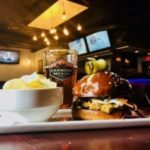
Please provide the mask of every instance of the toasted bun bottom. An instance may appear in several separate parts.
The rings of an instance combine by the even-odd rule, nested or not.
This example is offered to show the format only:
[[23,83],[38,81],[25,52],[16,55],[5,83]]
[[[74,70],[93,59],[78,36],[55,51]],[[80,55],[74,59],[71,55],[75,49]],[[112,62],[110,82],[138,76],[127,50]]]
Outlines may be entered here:
[[123,113],[121,110],[116,111],[110,114],[105,113],[98,111],[83,109],[73,109],[72,112],[72,116],[74,119],[87,120],[96,120],[105,119],[103,120],[110,119],[120,119],[122,117]]

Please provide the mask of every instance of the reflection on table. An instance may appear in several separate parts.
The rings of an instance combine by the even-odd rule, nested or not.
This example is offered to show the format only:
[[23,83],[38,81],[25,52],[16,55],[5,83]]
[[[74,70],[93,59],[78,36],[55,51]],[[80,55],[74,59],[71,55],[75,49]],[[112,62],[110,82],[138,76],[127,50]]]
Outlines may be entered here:
[[105,150],[148,150],[150,146],[150,128],[148,127],[144,127],[142,128],[124,128],[112,129],[90,130],[81,131],[57,132],[53,132],[31,133],[21,134],[1,135],[0,138],[0,150],[46,150],[50,149],[57,150],[83,150],[81,149],[90,150],[100,150],[98,149]]

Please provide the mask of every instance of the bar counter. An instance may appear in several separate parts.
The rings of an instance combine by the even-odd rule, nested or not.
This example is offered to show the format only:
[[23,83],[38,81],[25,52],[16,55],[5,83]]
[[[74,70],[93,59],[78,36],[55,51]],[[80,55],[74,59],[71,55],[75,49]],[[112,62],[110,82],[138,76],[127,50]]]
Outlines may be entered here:
[[45,132],[14,134],[6,134],[0,135],[0,150],[84,150],[82,149],[89,150],[149,150],[150,146],[150,127],[142,127],[134,128],[136,127],[132,128],[124,128],[110,129],[90,130],[72,131],[50,132]]

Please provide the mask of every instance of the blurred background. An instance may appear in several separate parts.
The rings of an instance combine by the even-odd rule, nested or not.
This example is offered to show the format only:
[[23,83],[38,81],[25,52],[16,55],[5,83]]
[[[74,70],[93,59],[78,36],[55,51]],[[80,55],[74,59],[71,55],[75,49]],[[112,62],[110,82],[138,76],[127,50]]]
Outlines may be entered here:
[[79,52],[78,67],[78,79],[85,75],[83,68],[87,57],[95,57],[96,59],[103,58],[107,60],[109,70],[119,73],[121,76],[130,80],[136,85],[138,78],[138,84],[149,84],[150,70],[150,37],[149,39],[150,31],[150,0],[72,0],[15,0],[1,0],[0,3],[0,60],[0,81],[2,83],[9,79],[19,77],[25,74],[29,74],[35,71],[44,75],[45,52],[51,49],[60,48],[75,49]]

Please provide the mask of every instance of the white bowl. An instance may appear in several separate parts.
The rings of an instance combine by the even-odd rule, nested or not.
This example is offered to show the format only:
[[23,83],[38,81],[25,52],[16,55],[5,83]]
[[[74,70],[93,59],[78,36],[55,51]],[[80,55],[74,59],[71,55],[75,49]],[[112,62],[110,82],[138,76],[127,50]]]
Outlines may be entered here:
[[63,88],[61,87],[56,87],[58,88],[44,89],[29,89],[21,90],[23,89],[17,90],[0,90],[0,111],[14,112],[20,115],[29,121],[44,121],[52,117],[57,111],[59,107],[63,102]]

